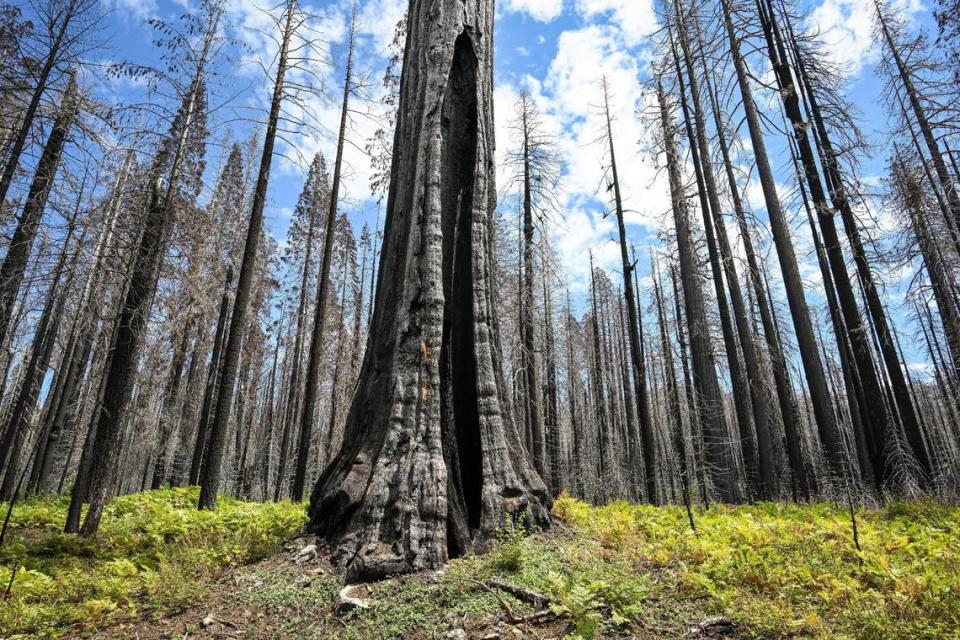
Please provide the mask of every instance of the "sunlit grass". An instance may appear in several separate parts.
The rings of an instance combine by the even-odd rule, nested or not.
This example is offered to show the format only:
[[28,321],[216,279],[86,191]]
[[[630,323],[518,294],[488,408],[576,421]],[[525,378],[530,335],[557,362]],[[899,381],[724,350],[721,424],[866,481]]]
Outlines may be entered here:
[[[189,487],[132,494],[115,499],[106,508],[98,534],[89,538],[62,533],[70,497],[45,497],[28,500],[15,506],[7,540],[0,550],[0,590],[10,585],[10,596],[0,603],[0,636],[56,636],[70,625],[92,628],[145,614],[160,614],[199,600],[222,569],[250,562],[276,552],[282,539],[300,530],[305,520],[304,506],[291,503],[257,504],[221,497],[216,511],[197,511],[198,487]],[[9,577],[17,569],[12,585]]]

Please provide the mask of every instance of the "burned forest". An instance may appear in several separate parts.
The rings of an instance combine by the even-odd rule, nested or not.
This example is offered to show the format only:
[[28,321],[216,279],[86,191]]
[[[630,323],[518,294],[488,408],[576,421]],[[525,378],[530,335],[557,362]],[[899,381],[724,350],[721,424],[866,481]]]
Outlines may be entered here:
[[52,637],[451,638],[951,638],[960,625],[960,77],[958,2],[902,3],[883,0],[284,0],[271,4],[245,0],[3,0],[0,11],[0,638]]

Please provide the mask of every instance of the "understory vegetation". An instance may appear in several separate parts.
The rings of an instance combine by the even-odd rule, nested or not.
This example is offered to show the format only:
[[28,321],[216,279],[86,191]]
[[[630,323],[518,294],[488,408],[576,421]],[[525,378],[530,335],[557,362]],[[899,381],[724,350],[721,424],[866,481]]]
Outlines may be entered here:
[[[91,537],[62,533],[70,496],[40,497],[15,505],[6,543],[0,550],[0,585],[8,592],[0,610],[0,636],[55,636],[71,627],[77,630],[90,629],[145,615],[157,616],[197,603],[224,569],[250,563],[277,552],[281,540],[297,532],[305,522],[304,507],[289,501],[259,504],[224,497],[215,511],[197,511],[198,487],[149,491],[119,497],[108,504],[99,533]],[[7,504],[0,504],[5,514]]]
[[[536,625],[552,625],[551,633],[577,638],[622,637],[682,637],[692,625],[715,615],[731,619],[736,638],[941,639],[960,638],[960,509],[933,502],[895,502],[883,508],[856,512],[861,550],[856,550],[848,510],[828,504],[715,506],[695,511],[697,531],[692,532],[682,507],[656,507],[618,502],[596,507],[563,495],[555,503],[556,526],[541,533],[505,526],[492,553],[455,560],[442,571],[392,579],[354,589],[371,607],[345,611],[333,605],[343,584],[326,566],[299,563],[277,553],[304,523],[304,506],[287,501],[267,505],[224,498],[215,512],[194,510],[197,487],[144,492],[117,498],[108,505],[99,534],[88,539],[60,532],[68,503],[67,498],[37,498],[17,506],[0,559],[0,586],[11,586],[0,610],[0,637],[47,637],[100,630],[107,637],[154,637],[135,628],[162,630],[164,620],[178,615],[179,635],[201,633],[204,616],[226,621],[254,637],[334,637],[346,639],[436,638],[458,628],[482,638],[480,631],[534,614],[538,608],[488,585],[508,584],[546,596],[550,616],[520,628],[525,637],[537,637]],[[288,542],[294,552],[310,540]]]

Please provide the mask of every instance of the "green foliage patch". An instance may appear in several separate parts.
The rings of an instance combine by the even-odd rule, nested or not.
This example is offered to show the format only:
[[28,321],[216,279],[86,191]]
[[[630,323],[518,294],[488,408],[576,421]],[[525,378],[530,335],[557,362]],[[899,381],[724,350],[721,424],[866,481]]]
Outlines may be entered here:
[[[556,527],[546,532],[529,532],[509,522],[502,527],[489,553],[453,560],[443,571],[386,580],[356,594],[368,600],[371,608],[338,613],[333,605],[342,583],[336,575],[289,561],[269,561],[241,570],[219,601],[225,614],[245,617],[244,625],[286,637],[339,638],[346,640],[420,640],[441,637],[450,629],[467,628],[474,636],[498,627],[504,601],[518,617],[535,612],[531,604],[488,587],[491,578],[546,595],[559,618],[550,631],[578,639],[630,637],[673,638],[685,636],[690,625],[711,616],[724,615],[735,621],[737,639],[960,640],[960,509],[933,502],[900,502],[857,513],[862,551],[855,549],[847,510],[827,504],[789,505],[770,503],[732,507],[717,505],[697,512],[697,533],[691,531],[682,507],[655,507],[617,502],[597,508],[564,495],[555,502]],[[0,603],[0,636],[54,637],[66,627],[89,631],[136,617],[160,617],[212,599],[211,585],[224,570],[269,556],[305,522],[302,504],[254,504],[223,498],[216,512],[196,512],[197,488],[159,490],[122,497],[109,504],[99,535],[89,539],[60,533],[68,502],[67,498],[37,498],[17,507],[8,544],[0,551],[0,590],[5,588],[15,564],[20,563],[9,601]]]
[[[690,530],[682,507],[655,507],[618,502],[597,508],[564,496],[555,505],[555,514],[575,530],[576,545],[591,549],[586,559],[563,542],[558,545],[566,560],[548,571],[548,589],[573,622],[577,635],[587,638],[625,623],[648,624],[660,608],[695,602],[710,615],[726,614],[738,624],[741,638],[820,638],[872,640],[960,638],[960,510],[933,502],[894,503],[880,510],[862,510],[857,513],[862,551],[855,549],[848,511],[828,504],[794,505],[771,503],[733,507],[718,505],[697,515],[697,534]],[[655,579],[655,583],[636,582],[639,574]]]
[[198,487],[189,487],[144,492],[116,498],[106,508],[98,534],[89,538],[62,533],[70,497],[37,497],[15,505],[7,540],[0,550],[0,589],[5,590],[17,566],[9,597],[0,607],[0,636],[54,637],[71,625],[88,629],[143,615],[161,615],[199,600],[223,569],[251,562],[276,552],[282,540],[299,530],[305,522],[304,506],[287,502],[257,505],[221,496],[216,511],[197,511]]

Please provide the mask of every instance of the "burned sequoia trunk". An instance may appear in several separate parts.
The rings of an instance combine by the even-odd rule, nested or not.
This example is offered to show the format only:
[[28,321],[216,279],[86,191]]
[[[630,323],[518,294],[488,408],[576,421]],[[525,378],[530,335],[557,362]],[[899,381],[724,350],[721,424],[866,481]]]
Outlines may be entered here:
[[439,567],[451,557],[481,549],[504,521],[523,518],[530,525],[549,526],[550,496],[523,448],[509,409],[494,318],[492,240],[495,199],[492,96],[493,0],[411,1],[383,249],[370,336],[358,387],[348,415],[343,448],[320,476],[311,497],[309,530],[325,538],[333,548],[333,561],[351,582],[381,579],[389,575]]

